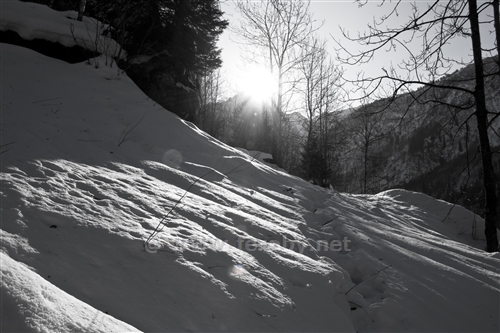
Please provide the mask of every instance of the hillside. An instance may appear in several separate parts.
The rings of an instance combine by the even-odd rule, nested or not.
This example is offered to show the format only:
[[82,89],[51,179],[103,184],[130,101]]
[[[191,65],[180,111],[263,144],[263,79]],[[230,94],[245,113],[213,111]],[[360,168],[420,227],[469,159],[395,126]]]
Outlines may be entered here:
[[[353,195],[322,189],[267,165],[240,150],[225,145],[151,101],[117,66],[110,67],[105,56],[72,65],[19,46],[1,43],[1,225],[0,229],[1,287],[1,332],[351,332],[367,331],[376,332],[495,332],[499,330],[500,255],[483,252],[484,241],[470,239],[472,222],[479,231],[484,227],[483,219],[463,208],[411,191],[393,190],[371,195]],[[35,29],[34,19],[24,16],[26,5],[36,12],[38,5],[9,1],[11,29]],[[66,22],[56,32],[65,37],[73,20],[66,13],[39,10],[36,22],[54,26],[51,21]],[[53,30],[36,38],[54,39]]]
[[[431,89],[427,91],[421,89],[408,93],[402,94],[389,104],[388,100],[381,100],[362,108],[367,112],[376,114],[365,122],[372,134],[368,152],[367,193],[374,193],[392,188],[403,188],[425,193],[437,198],[452,202],[457,202],[479,213],[483,211],[482,202],[481,162],[478,148],[479,144],[471,96],[460,91]],[[361,181],[363,169],[364,150],[353,140],[344,149],[347,162],[339,171],[336,181],[336,188],[354,193],[363,192]],[[492,115],[499,112],[500,78],[496,73],[498,68],[495,58],[485,58],[486,88],[487,106]],[[471,64],[442,79],[439,84],[462,87],[470,90],[474,88],[474,68]],[[490,141],[493,151],[500,149],[500,117],[492,122],[489,132]],[[340,127],[349,132],[361,131],[360,122],[347,115],[341,122]],[[494,154],[494,165],[496,174],[500,174],[500,157]]]

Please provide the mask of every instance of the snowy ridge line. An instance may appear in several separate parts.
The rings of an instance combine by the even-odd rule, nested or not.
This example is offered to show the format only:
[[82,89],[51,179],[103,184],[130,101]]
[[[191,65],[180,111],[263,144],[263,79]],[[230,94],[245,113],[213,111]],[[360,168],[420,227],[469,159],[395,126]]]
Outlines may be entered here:
[[[200,180],[207,176],[216,170],[212,168],[207,172],[199,177],[194,181],[190,185],[183,194],[177,201],[174,205],[162,219],[161,219],[156,227],[146,240],[144,243],[144,249],[149,253],[156,253],[157,249],[152,249],[150,243],[157,234],[162,231],[168,221],[164,223],[164,222],[175,209],[182,201],[183,199],[193,186]],[[225,176],[237,169],[241,166],[254,161],[258,155],[257,153],[250,161],[246,161],[240,164],[223,174]],[[162,226],[160,230],[160,226]]]

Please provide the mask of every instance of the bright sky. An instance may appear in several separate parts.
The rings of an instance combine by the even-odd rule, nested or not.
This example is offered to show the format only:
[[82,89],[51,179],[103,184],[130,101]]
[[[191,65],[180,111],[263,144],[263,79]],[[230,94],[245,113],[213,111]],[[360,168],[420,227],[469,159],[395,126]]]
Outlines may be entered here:
[[[378,19],[381,15],[386,14],[393,8],[393,3],[387,3],[383,6],[379,6],[380,1],[370,1],[367,5],[360,8],[353,0],[340,1],[332,0],[316,0],[311,2],[310,9],[318,23],[323,22],[322,26],[318,32],[322,37],[328,40],[330,55],[334,55],[334,42],[331,36],[342,40],[340,27],[350,32],[351,37],[356,36],[358,31],[366,31],[367,24],[373,22],[374,18]],[[222,49],[223,66],[222,70],[229,84],[230,92],[246,89],[251,82],[256,80],[256,68],[247,65],[241,57],[242,53],[240,46],[234,42],[236,36],[227,29],[221,37],[219,45]],[[382,67],[389,68],[392,60],[395,66],[400,58],[407,56],[400,50],[391,53],[388,57],[386,53],[378,53],[373,63],[362,68],[366,73],[377,75]],[[455,59],[469,59],[471,54],[471,42],[467,39],[458,39],[453,44],[448,46]],[[240,16],[235,10],[235,0],[230,0],[222,3],[222,8],[230,24],[237,24]],[[400,5],[399,20],[406,21],[411,11],[411,1],[405,1]],[[492,45],[493,34],[486,30],[482,32],[483,45]],[[354,76],[361,68],[355,68],[349,67],[348,74]],[[352,50],[359,50],[359,44],[347,44],[344,38],[346,45]],[[429,1],[419,1],[420,6],[425,6]]]

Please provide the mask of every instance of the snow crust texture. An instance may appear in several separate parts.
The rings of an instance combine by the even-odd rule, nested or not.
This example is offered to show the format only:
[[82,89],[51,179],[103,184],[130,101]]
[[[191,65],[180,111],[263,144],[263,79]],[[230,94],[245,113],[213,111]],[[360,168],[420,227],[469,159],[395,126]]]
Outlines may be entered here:
[[[118,69],[84,63],[71,65],[13,45],[2,44],[1,197],[1,330],[33,332],[292,332],[495,332],[499,330],[500,256],[482,252],[484,220],[466,210],[421,194],[393,189],[373,196],[350,195],[322,189],[272,168],[242,151],[224,145],[151,101]],[[17,27],[13,17],[30,5],[13,2],[9,6],[11,26]],[[46,18],[63,17],[64,13],[49,12]],[[48,30],[41,37],[49,39],[53,33]]]

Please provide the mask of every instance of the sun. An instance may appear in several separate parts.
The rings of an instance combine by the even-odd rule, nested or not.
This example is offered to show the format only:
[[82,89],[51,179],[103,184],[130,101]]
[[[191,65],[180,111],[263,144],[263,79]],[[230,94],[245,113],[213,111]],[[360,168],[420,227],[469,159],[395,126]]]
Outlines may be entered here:
[[239,84],[241,91],[252,98],[255,102],[262,103],[270,100],[277,90],[277,81],[271,72],[261,67],[257,67],[247,72]]

